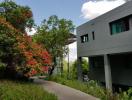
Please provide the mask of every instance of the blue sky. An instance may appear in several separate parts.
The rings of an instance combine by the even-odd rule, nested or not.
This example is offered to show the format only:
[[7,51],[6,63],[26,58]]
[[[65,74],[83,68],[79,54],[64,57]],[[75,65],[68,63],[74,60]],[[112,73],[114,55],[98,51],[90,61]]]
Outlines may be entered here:
[[24,5],[28,5],[30,8],[31,6],[31,8],[33,12],[35,21],[37,25],[39,25],[43,19],[47,18],[52,15],[56,15],[60,18],[64,18],[72,20],[75,25],[77,26],[81,24],[86,21],[86,20],[80,17],[81,15],[81,8],[85,1],[86,3],[86,0],[14,0],[19,4]]

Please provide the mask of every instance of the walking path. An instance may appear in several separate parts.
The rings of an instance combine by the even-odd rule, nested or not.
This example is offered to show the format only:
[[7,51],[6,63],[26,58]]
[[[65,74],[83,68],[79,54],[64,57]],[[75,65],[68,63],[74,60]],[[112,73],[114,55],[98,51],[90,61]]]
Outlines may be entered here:
[[58,100],[100,100],[92,96],[78,90],[65,86],[54,82],[41,80],[42,79],[35,79],[34,82],[38,84],[41,84],[44,88],[46,90],[49,92],[54,93],[57,97],[58,95]]

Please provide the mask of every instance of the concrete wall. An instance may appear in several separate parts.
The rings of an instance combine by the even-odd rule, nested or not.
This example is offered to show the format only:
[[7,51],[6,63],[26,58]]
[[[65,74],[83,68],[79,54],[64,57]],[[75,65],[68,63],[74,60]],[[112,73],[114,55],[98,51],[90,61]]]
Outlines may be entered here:
[[[89,57],[89,70],[88,77],[93,80],[102,81],[100,82],[105,82],[105,78],[104,67],[104,63],[103,65],[104,61],[103,56],[99,56],[95,57]],[[100,64],[101,61],[102,64]]]
[[132,74],[132,54],[129,54],[125,53],[127,54],[115,55],[110,55],[109,58],[110,56],[110,61],[111,69],[112,79],[113,83],[118,84],[126,85],[131,86],[132,86],[132,76],[131,78]]
[[[132,74],[132,53],[125,53],[123,54],[109,55],[110,64],[111,68],[112,82],[114,84],[118,84],[132,86],[132,76],[131,78]],[[97,80],[101,82],[105,82],[105,81],[104,65],[102,64],[97,63],[100,61],[96,59],[100,59],[100,60],[103,64],[104,60],[103,62],[103,56],[101,57],[102,56],[97,56],[95,57],[89,57],[89,63],[92,63],[90,64],[91,66],[90,65],[89,77],[90,79]],[[97,64],[97,66],[93,66],[95,65],[91,62],[95,61]]]
[[[131,26],[129,31],[123,32],[115,35],[111,35],[110,32],[110,28],[109,23],[113,21],[129,15],[132,15],[132,1],[129,2],[105,14],[96,18],[95,19],[88,22],[82,25],[77,28],[77,53],[78,57],[85,57],[99,55],[106,54],[119,53],[124,52],[128,52],[132,51],[132,18],[130,21],[130,26]],[[88,34],[89,36],[89,42],[83,43],[81,43],[80,35],[81,36],[85,34]],[[92,31],[96,32],[95,33],[95,40],[92,39]]]

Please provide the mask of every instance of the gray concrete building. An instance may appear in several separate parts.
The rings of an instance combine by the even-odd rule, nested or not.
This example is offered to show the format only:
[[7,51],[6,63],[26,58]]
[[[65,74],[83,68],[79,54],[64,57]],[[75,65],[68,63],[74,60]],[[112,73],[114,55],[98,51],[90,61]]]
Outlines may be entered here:
[[89,59],[90,70],[88,74],[90,78],[90,79],[97,80],[101,82],[105,82],[106,84],[107,89],[112,89],[112,83],[115,84],[125,85],[132,86],[132,1],[130,1],[104,14],[77,27],[77,46],[78,66],[78,79],[82,80],[81,62],[81,58],[84,57],[88,57]]

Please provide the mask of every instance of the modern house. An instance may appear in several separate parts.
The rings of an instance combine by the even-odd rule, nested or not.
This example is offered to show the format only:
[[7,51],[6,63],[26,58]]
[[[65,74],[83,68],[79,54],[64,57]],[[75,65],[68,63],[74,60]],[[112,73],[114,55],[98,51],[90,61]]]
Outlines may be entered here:
[[77,46],[78,66],[78,78],[80,79],[82,78],[81,71],[81,58],[84,57],[88,57],[89,59],[90,70],[89,75],[90,79],[97,80],[101,82],[105,82],[106,84],[106,88],[108,89],[112,89],[112,84],[116,84],[132,86],[132,1],[129,1],[123,5],[116,8],[96,18],[85,23],[78,27],[77,28]]

